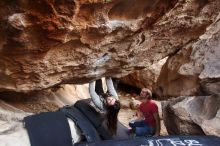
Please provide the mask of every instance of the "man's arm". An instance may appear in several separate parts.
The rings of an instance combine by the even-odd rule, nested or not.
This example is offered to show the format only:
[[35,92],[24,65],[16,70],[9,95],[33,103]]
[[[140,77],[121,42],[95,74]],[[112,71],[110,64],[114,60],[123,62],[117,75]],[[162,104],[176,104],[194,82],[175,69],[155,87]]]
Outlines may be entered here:
[[159,136],[160,134],[160,127],[161,129],[160,125],[161,127],[160,122],[159,114],[158,113],[154,113],[153,115],[156,121],[156,127],[155,131],[156,129],[154,137],[155,136]]

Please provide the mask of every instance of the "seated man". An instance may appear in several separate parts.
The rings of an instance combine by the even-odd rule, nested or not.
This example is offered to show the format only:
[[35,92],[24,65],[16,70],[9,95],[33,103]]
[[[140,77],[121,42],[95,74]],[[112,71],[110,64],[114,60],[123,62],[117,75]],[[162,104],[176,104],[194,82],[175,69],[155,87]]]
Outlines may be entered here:
[[160,121],[158,112],[158,108],[156,104],[151,100],[152,98],[152,94],[150,90],[146,88],[143,88],[140,94],[140,98],[142,101],[142,102],[138,108],[137,118],[129,123],[129,125],[132,129],[133,132],[135,132],[136,136],[148,136],[152,135],[159,136],[160,132]]

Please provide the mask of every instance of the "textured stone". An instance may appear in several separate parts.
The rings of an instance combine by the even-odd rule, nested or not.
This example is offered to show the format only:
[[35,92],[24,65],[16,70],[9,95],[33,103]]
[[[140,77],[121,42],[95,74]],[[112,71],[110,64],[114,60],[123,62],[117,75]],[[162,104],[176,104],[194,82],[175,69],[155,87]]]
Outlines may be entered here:
[[[84,85],[80,85],[76,86],[70,85],[64,85],[58,88],[54,88],[36,93],[28,94],[1,93],[0,96],[0,145],[3,146],[30,146],[30,143],[27,131],[24,127],[22,122],[23,118],[34,113],[53,111],[56,111],[60,107],[67,105],[71,105],[75,103],[78,99],[84,99],[89,97],[88,92],[88,84]],[[74,125],[69,125],[72,126]]]
[[179,97],[162,103],[163,115],[165,125],[169,134],[178,134],[182,135],[195,134],[200,134],[213,135],[220,136],[220,125],[217,123],[220,123],[220,96],[218,95],[213,95],[211,96],[201,96],[183,97]]
[[216,94],[220,93],[220,86],[219,82],[220,78],[220,21],[220,13],[215,21],[211,26],[207,28],[207,32],[198,39],[198,40],[191,42],[182,49],[176,54],[168,59],[168,60],[162,69],[159,77],[157,83],[157,90],[163,97],[174,96],[200,95],[205,95]]
[[141,89],[141,88],[145,88],[152,89],[154,87],[157,80],[160,74],[161,69],[165,62],[166,62],[167,58],[167,57],[150,66],[145,69],[139,71],[135,71],[135,72],[128,75],[124,77],[120,78],[120,82],[121,81],[125,84],[131,85],[132,86],[137,87]]
[[118,77],[123,76],[133,71],[145,68],[167,56],[174,53],[187,43],[198,38],[215,19],[219,11],[220,0],[214,0],[209,1],[187,0],[150,0],[146,1],[140,0],[80,0],[65,0],[61,1],[57,0],[18,0],[16,1],[4,0],[0,2],[0,34],[0,91],[6,91],[27,92],[36,90],[40,90],[65,83],[73,83],[78,84],[85,83],[103,76],[113,76]]

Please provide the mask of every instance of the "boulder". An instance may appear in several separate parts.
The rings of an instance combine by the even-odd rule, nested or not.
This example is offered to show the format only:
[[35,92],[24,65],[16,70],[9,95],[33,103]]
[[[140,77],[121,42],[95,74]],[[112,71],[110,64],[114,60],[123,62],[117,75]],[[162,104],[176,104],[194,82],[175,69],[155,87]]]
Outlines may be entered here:
[[166,62],[167,58],[167,57],[150,66],[149,67],[142,70],[136,71],[135,72],[128,75],[124,77],[120,78],[120,81],[125,84],[136,87],[141,89],[144,88],[152,89],[152,87],[154,87],[157,80],[160,74],[161,69],[165,62]]
[[156,91],[165,99],[168,97],[186,96],[195,95],[209,95],[216,94],[220,93],[220,34],[220,13],[212,25],[208,27],[206,32],[203,36],[202,34],[199,39],[189,43],[173,56],[168,59],[166,63],[163,67],[160,75],[156,84]]
[[210,96],[198,96],[180,97],[172,99],[165,101],[162,103],[162,107],[164,123],[166,127],[169,134],[174,135],[172,134],[185,135],[204,135],[202,134],[220,136],[220,114],[219,116],[220,110],[220,95],[214,95]]
[[128,74],[135,70],[139,70],[148,67],[154,63],[176,52],[186,44],[196,39],[205,32],[207,27],[214,21],[220,10],[220,0],[214,0],[208,1],[190,0],[186,1],[182,0],[150,0],[146,1],[140,0],[75,0],[53,0],[39,0],[35,1],[29,0],[18,0],[14,1],[4,0],[0,2],[0,34],[0,91],[30,92],[49,88],[66,83],[82,84],[94,80],[103,76],[109,76],[120,77]]
[[[88,98],[88,85],[86,84],[84,85],[80,85],[76,86],[70,85],[64,85],[58,88],[54,88],[47,90],[30,94],[14,93],[1,93],[0,96],[0,145],[3,146],[7,145],[8,146],[30,146],[30,143],[27,131],[24,127],[23,122],[23,118],[29,115],[36,113],[52,111],[56,111],[60,107],[66,105],[70,105],[74,104],[78,100]],[[77,126],[73,122],[69,122],[71,127]]]

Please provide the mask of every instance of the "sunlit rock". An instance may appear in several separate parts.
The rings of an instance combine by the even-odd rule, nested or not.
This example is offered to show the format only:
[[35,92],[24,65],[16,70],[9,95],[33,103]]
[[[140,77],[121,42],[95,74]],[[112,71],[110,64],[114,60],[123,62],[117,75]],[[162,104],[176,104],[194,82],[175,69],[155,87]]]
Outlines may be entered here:
[[119,77],[124,76],[135,70],[143,69],[149,66],[167,56],[173,54],[183,46],[191,41],[196,39],[205,32],[207,27],[214,21],[219,12],[220,0],[207,1],[191,0],[186,1],[180,0],[149,0],[145,1],[141,0],[80,0],[76,1],[72,0],[53,1],[47,0],[26,0],[8,1],[4,0],[0,2],[0,34],[0,91],[9,91],[26,92],[45,89],[65,83],[81,84],[98,78],[102,76],[112,76]]
[[220,136],[220,125],[217,123],[220,123],[220,96],[218,95],[213,95],[211,96],[199,96],[185,97],[181,97],[167,101],[162,104],[164,122],[166,127],[169,134],[191,135],[196,134],[200,134],[215,135]]
[[30,94],[8,93],[0,93],[0,145],[3,146],[7,145],[8,146],[30,146],[30,142],[27,131],[24,127],[23,118],[29,115],[36,113],[52,111],[56,111],[60,107],[66,105],[70,105],[74,104],[77,100],[89,98],[88,89],[88,84],[84,85],[80,85],[76,86],[70,85],[64,85],[61,87]]
[[121,81],[126,84],[130,85],[134,87],[143,88],[147,88],[152,90],[155,85],[156,82],[160,74],[161,69],[165,62],[166,62],[167,58],[167,57],[163,59],[144,69],[139,71],[135,71],[135,72],[128,75],[124,77],[120,78],[120,82]]
[[158,93],[162,95],[161,97],[176,96],[199,95],[207,95],[216,94],[220,93],[220,44],[220,16],[219,14],[215,21],[211,26],[207,28],[207,32],[203,35],[197,40],[191,42],[173,56],[169,58],[165,65],[163,67],[157,83],[157,89]]

